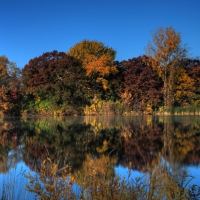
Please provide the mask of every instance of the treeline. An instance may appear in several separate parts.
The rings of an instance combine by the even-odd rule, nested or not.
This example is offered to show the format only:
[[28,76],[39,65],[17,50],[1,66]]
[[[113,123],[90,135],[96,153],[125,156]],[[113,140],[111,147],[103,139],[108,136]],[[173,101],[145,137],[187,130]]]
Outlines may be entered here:
[[67,53],[55,51],[45,53],[38,57],[32,59],[26,64],[22,70],[17,67],[15,63],[9,61],[6,56],[0,56],[0,105],[1,113],[12,115],[35,114],[74,115],[91,115],[112,114],[116,115],[127,114],[157,114],[165,112],[171,113],[177,111],[187,111],[195,113],[200,112],[200,60],[189,58],[186,46],[182,45],[180,32],[179,34],[171,27],[164,28],[160,27],[156,31],[152,33],[152,42],[149,42],[145,50],[145,55],[119,62],[115,60],[116,52],[113,48],[106,46],[101,42],[95,41],[84,40],[71,47]]

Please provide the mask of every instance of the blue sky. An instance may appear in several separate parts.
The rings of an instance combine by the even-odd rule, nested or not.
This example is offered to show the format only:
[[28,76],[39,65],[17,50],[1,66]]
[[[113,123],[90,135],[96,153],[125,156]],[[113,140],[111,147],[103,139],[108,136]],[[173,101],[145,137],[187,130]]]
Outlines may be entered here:
[[172,26],[176,31],[181,33],[183,44],[187,43],[190,48],[191,57],[195,57],[200,56],[200,0],[122,0],[30,0],[10,0],[4,1],[2,0],[0,4],[0,55],[6,55],[10,61],[16,62],[17,66],[22,68],[33,58],[41,55],[45,52],[49,52],[54,50],[67,52],[74,45],[84,39],[101,41],[107,46],[111,47],[117,51],[116,60],[120,61],[139,56],[144,54],[144,49],[151,38],[151,31],[156,29],[161,26],[165,27]]

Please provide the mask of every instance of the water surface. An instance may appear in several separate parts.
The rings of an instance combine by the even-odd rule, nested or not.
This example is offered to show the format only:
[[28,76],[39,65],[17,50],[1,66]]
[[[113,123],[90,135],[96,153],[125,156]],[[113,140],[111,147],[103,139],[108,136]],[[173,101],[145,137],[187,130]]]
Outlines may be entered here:
[[[132,178],[145,174],[148,170],[160,165],[161,166],[166,163],[174,174],[185,168],[194,178],[191,183],[200,184],[200,120],[199,116],[146,116],[118,117],[91,117],[67,117],[59,118],[49,117],[33,118],[0,118],[0,182],[1,180],[0,190],[1,194],[9,188],[5,185],[10,185],[9,190],[15,191],[13,199],[26,199],[29,193],[24,190],[27,180],[23,176],[29,172],[36,173],[44,159],[48,156],[61,168],[67,164],[72,167],[74,176],[78,173],[89,175],[91,166],[97,166],[98,173],[103,173],[106,163],[110,164],[110,174],[119,174],[119,176],[127,176],[127,171],[132,170]],[[76,184],[80,185],[79,180]]]

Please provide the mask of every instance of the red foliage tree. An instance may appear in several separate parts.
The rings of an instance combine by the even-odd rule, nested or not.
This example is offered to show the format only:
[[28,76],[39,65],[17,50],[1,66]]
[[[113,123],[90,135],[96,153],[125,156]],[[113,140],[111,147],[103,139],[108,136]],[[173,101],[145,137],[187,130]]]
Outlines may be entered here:
[[[84,88],[87,88],[84,85],[85,70],[81,67],[81,63],[76,59],[71,56],[67,55],[66,53],[62,52],[52,51],[54,52],[48,52],[43,54],[43,55],[30,60],[28,64],[24,68],[22,72],[23,90],[27,98],[31,98],[34,101],[48,100],[57,105],[61,105],[64,103],[68,105],[76,105],[84,103]],[[29,97],[28,96],[33,96]]]
[[131,106],[131,108],[138,112],[142,113],[146,110],[148,106],[153,107],[157,105],[161,100],[162,95],[161,94],[161,82],[156,73],[151,66],[147,66],[143,61],[143,57],[137,57],[139,58],[134,58],[129,60],[126,64],[126,68],[124,72],[124,85],[123,83],[125,93],[129,94],[129,102]]
[[195,81],[195,90],[194,103],[199,106],[200,104],[200,62],[199,60],[195,60],[197,61],[193,62],[193,64],[187,68],[187,72],[189,76],[193,78]]

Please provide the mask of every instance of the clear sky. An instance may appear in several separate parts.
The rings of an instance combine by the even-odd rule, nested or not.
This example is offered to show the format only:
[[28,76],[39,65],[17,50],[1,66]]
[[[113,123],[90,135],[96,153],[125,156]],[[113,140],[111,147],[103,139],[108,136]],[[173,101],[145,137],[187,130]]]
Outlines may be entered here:
[[49,52],[54,50],[67,52],[69,48],[84,39],[101,41],[107,46],[111,47],[117,51],[116,60],[120,61],[129,59],[144,54],[144,49],[151,38],[151,31],[156,29],[161,26],[165,27],[172,26],[176,31],[181,33],[183,44],[187,43],[190,48],[191,57],[195,57],[200,56],[200,0],[0,0],[0,55],[6,55],[10,61],[16,62],[18,67],[23,68],[31,59],[41,55],[45,52]]

